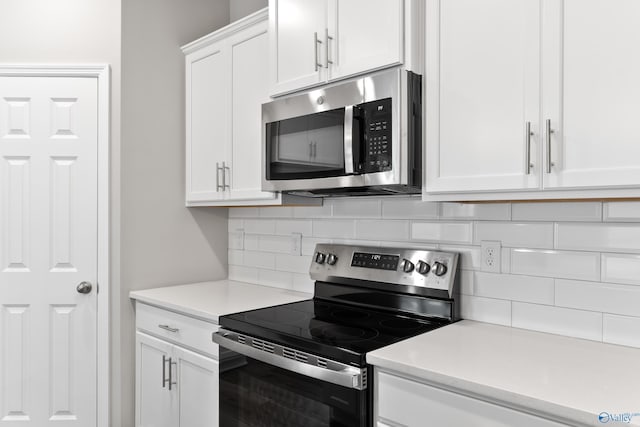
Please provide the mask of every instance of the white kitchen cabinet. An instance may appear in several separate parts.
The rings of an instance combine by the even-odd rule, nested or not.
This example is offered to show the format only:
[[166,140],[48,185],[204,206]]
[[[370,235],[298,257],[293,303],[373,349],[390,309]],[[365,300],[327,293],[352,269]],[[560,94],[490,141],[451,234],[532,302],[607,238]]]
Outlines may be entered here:
[[413,53],[414,37],[419,37],[420,21],[412,18],[420,6],[418,1],[406,0],[269,0],[270,71],[270,94],[274,96],[377,69],[405,63],[405,48]]
[[543,94],[543,121],[551,120],[550,149],[545,160],[552,163],[549,173],[544,173],[544,188],[599,188],[640,185],[640,78],[640,56],[636,53],[640,42],[640,2],[631,0],[544,0],[543,5]]
[[509,427],[513,426],[532,427],[559,427],[566,425],[545,418],[459,394],[419,382],[393,375],[376,369],[376,399],[375,416],[378,427],[392,426],[415,427],[421,427],[427,424],[436,426],[465,427],[469,426],[480,427]]
[[425,143],[425,200],[481,200],[628,197],[640,197],[640,127],[635,119],[640,112],[640,83],[636,77],[640,71],[640,57],[630,54],[640,42],[640,4],[631,0],[455,0],[426,0]]
[[264,70],[268,61],[267,10],[263,9],[226,27],[182,47],[186,58],[186,206],[199,206],[281,205],[286,202],[301,203],[298,199],[284,197],[279,193],[261,191],[262,157],[261,104],[268,101],[268,77]]
[[136,427],[218,427],[218,375],[219,371],[218,346],[211,341],[211,333],[217,330],[218,326],[213,324],[155,307],[138,303],[136,307]]

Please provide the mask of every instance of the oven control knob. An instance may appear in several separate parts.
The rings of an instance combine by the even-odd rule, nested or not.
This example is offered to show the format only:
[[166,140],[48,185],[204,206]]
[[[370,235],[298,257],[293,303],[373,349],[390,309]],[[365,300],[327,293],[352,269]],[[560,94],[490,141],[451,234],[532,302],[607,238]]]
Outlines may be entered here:
[[431,268],[431,267],[428,263],[423,261],[419,261],[417,265],[417,272],[423,275],[424,275],[428,274]]
[[338,259],[338,257],[337,256],[333,254],[329,254],[327,257],[327,264],[331,265],[335,265]]
[[447,266],[444,264],[437,262],[435,263],[434,264],[433,269],[436,276],[442,276],[446,274],[447,272]]
[[317,252],[315,256],[315,262],[319,264],[323,264],[325,261],[326,256],[324,253],[318,252]]
[[405,273],[409,273],[413,271],[414,269],[414,264],[410,261],[406,259],[404,259],[402,263],[402,268]]

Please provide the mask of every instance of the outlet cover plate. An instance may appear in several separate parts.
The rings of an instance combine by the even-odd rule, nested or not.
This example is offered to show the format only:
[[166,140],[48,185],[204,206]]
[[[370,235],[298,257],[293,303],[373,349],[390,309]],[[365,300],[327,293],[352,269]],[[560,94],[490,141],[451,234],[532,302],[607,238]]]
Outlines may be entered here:
[[492,272],[499,273],[501,270],[501,241],[481,241],[481,270],[487,272]]

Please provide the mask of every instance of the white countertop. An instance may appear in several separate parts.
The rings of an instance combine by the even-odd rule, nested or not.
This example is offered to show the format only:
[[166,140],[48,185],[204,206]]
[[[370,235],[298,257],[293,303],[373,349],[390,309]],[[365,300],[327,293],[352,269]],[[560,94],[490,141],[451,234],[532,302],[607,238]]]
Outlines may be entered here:
[[640,413],[640,349],[626,347],[464,320],[459,322],[398,343],[367,354],[367,362],[381,368],[414,377],[437,386],[516,408],[528,408],[562,421],[590,425],[640,425],[640,415],[633,417],[630,424],[609,423],[603,424],[598,421],[598,414],[605,411],[609,413]]
[[290,290],[263,286],[228,280],[205,282],[158,288],[131,292],[129,297],[140,302],[158,306],[174,311],[218,323],[218,316],[243,311],[304,300],[312,298],[312,295]]

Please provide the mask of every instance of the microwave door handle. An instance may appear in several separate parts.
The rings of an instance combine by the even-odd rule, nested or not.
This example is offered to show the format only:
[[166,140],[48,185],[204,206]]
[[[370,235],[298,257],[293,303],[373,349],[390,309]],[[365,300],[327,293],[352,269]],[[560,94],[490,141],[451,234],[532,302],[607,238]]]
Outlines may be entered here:
[[354,145],[353,136],[354,108],[355,106],[351,105],[345,107],[344,132],[344,164],[345,174],[354,174],[354,162],[353,143]]

